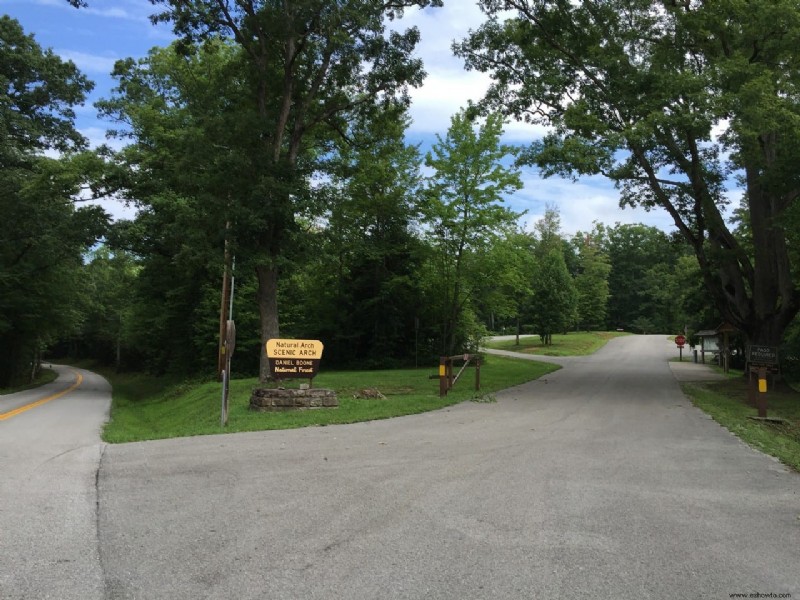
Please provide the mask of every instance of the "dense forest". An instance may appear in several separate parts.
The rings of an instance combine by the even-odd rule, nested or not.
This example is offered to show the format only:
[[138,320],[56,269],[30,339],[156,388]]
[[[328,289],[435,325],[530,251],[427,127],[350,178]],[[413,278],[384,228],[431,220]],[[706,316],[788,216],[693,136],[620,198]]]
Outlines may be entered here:
[[[583,329],[673,334],[732,324],[740,331],[737,343],[781,344],[785,360],[800,355],[798,268],[800,112],[797,42],[800,37],[800,9],[774,1],[762,20],[732,9],[724,18],[703,5],[638,2],[486,2],[487,24],[453,48],[469,68],[493,72],[495,84],[483,102],[454,114],[428,150],[407,143],[409,88],[422,84],[425,70],[413,53],[420,34],[414,29],[387,31],[387,20],[400,19],[404,8],[437,6],[438,0],[383,2],[239,2],[233,11],[217,0],[156,0],[157,20],[174,24],[176,43],[116,64],[114,95],[96,104],[123,147],[90,150],[74,125],[74,111],[93,84],[72,65],[41,46],[10,17],[0,18],[0,129],[0,209],[0,387],[29,379],[44,354],[95,359],[122,369],[214,376],[219,355],[220,313],[231,311],[237,330],[234,373],[266,377],[263,342],[276,336],[323,340],[326,367],[369,368],[435,364],[439,355],[474,350],[488,333],[531,333],[549,343],[552,335]],[[555,206],[528,230],[506,201],[521,188],[521,170],[535,166],[545,175],[605,174],[619,185],[622,203],[669,211],[676,224],[672,233],[643,225],[595,223],[593,230],[564,234]],[[504,143],[503,126],[511,117],[549,125],[553,134],[523,147]],[[100,208],[78,201],[89,196],[122,198],[138,207],[136,219],[112,221]],[[732,219],[724,219],[725,178],[738,178],[745,194]],[[728,130],[716,141],[710,133],[724,121]],[[495,12],[502,8],[517,14],[502,21]]]

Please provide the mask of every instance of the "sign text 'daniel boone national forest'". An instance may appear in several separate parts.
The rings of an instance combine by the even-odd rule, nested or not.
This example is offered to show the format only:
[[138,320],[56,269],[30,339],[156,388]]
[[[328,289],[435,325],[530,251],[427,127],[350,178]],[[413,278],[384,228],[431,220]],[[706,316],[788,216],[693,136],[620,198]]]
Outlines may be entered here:
[[266,344],[266,352],[270,369],[270,374],[274,379],[297,378],[304,378],[311,379],[317,374],[324,346],[319,340],[269,339]]

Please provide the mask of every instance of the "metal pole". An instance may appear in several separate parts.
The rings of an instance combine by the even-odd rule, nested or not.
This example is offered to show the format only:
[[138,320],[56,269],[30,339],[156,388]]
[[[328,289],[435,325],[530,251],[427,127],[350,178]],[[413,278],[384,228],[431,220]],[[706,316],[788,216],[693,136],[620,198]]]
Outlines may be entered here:
[[233,320],[233,304],[234,298],[235,276],[235,255],[232,258],[231,270],[230,275],[230,294],[228,317],[229,320]]
[[222,387],[221,410],[220,423],[222,427],[226,426],[227,422],[227,396],[228,392],[227,383],[227,377],[226,372],[223,368],[222,375]]
[[219,342],[218,365],[218,379],[222,381],[222,374],[225,368],[225,361],[226,347],[225,349],[228,316],[227,312],[229,305],[230,288],[229,287],[229,276],[230,254],[228,236],[228,231],[230,228],[230,221],[226,225],[226,236],[224,244],[224,262],[222,292],[220,308],[220,322],[219,329],[220,333]]

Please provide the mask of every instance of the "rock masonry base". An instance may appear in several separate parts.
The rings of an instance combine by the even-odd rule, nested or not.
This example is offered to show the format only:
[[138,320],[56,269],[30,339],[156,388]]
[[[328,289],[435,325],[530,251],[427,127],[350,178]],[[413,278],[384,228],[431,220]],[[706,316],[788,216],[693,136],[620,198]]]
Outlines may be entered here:
[[305,389],[285,389],[255,388],[251,394],[250,403],[251,410],[262,411],[274,411],[295,410],[339,407],[338,398],[333,390],[321,388]]

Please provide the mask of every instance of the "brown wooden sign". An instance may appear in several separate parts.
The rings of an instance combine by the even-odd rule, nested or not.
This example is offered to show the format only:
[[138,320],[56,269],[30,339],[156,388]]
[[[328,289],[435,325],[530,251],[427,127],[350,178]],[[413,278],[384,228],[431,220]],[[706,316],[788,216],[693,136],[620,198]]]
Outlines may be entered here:
[[303,378],[312,379],[318,372],[324,347],[320,341],[313,340],[269,339],[266,344],[266,351],[271,377],[275,379]]
[[774,367],[778,367],[778,348],[776,347],[756,345],[751,345],[747,347],[749,363],[753,366]]

